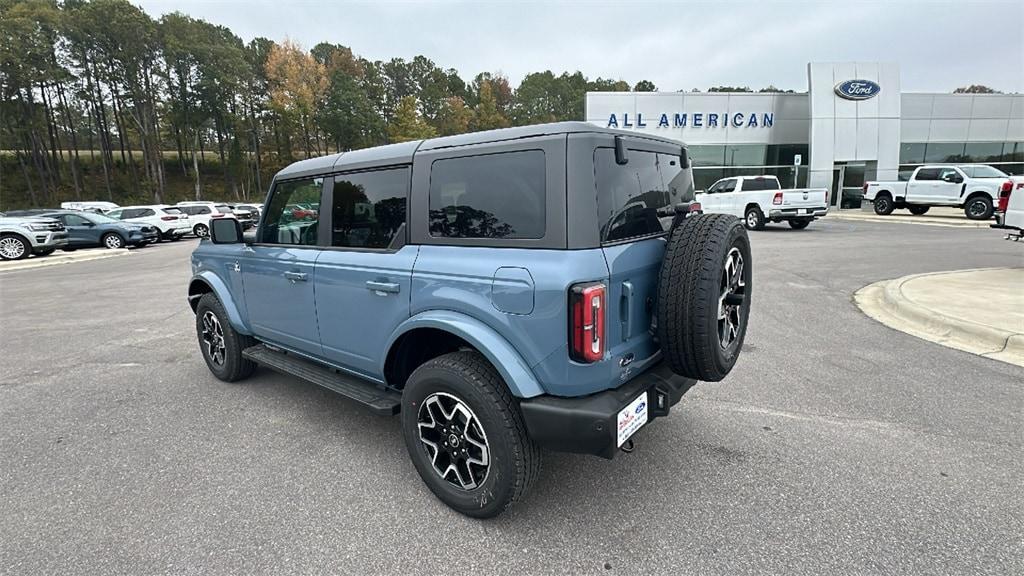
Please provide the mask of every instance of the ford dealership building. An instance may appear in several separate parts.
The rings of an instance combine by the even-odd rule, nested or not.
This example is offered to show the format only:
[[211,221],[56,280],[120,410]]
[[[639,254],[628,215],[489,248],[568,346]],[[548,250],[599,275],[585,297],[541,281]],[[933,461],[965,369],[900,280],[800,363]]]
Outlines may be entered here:
[[1024,174],[1024,95],[901,93],[898,65],[887,63],[809,63],[807,93],[590,92],[586,99],[586,120],[593,124],[671,137],[686,143],[693,163],[696,186],[699,190],[728,175],[776,174],[785,186],[823,187],[832,189],[831,204],[838,208],[860,208],[861,188],[865,180],[906,178],[916,165],[942,162],[985,163],[1012,174]]

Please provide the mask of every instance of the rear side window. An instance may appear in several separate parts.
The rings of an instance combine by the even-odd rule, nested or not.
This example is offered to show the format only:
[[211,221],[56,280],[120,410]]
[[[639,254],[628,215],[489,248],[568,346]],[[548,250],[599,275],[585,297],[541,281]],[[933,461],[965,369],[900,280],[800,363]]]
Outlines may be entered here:
[[938,180],[939,170],[938,168],[930,168],[926,169],[920,169],[914,179],[915,180],[931,181]]
[[742,191],[760,191],[765,189],[763,179],[744,179],[742,182]]
[[765,178],[761,179],[763,187],[762,190],[780,190],[780,185],[777,179],[771,178]]
[[433,237],[462,238],[538,239],[545,236],[546,213],[545,156],[540,149],[487,155],[436,160],[431,167],[429,198],[429,231]]
[[167,214],[177,215],[183,213],[177,208],[167,207],[169,208],[163,208],[162,211]]
[[335,176],[333,183],[332,229],[332,245],[338,247],[387,249],[406,220],[406,201],[409,182],[408,168],[396,169]]
[[[671,168],[673,156],[629,149],[627,165],[618,165],[615,160],[613,148],[600,148],[595,151],[595,175],[597,184],[598,206],[602,242],[610,242],[662,233],[670,227],[674,212],[671,207],[676,203],[687,201],[686,195],[692,196],[692,182],[681,182],[679,176]],[[665,182],[662,173],[671,174],[675,185]],[[666,164],[664,172],[661,164]]]

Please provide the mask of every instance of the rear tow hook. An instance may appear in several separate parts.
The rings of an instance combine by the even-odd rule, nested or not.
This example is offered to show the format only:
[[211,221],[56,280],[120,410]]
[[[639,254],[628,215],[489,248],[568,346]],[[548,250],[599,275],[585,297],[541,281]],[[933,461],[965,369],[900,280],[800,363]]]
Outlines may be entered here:
[[634,443],[632,439],[627,439],[624,444],[620,448],[620,450],[626,453],[632,453],[635,448]]

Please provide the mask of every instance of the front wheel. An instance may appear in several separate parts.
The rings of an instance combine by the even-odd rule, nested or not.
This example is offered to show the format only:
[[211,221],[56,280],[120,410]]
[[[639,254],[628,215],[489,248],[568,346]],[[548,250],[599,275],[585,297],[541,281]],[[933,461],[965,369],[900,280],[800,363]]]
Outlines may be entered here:
[[17,260],[27,258],[30,253],[29,243],[22,238],[12,234],[8,235],[0,236],[0,259],[5,260]]
[[748,208],[745,214],[744,220],[744,224],[748,230],[762,230],[765,225],[765,219],[762,211],[757,206],[753,206]]
[[965,214],[968,219],[975,220],[986,220],[991,218],[994,211],[993,205],[991,199],[985,196],[976,196],[968,201],[964,208]]
[[193,229],[193,233],[200,238],[206,238],[209,234],[209,229],[207,225],[203,224],[196,224]]
[[108,249],[120,249],[125,247],[125,241],[119,234],[111,232],[104,235],[101,239],[101,244]]
[[497,516],[526,494],[538,475],[541,458],[539,449],[527,434],[518,404],[492,365],[477,352],[459,351],[437,357],[418,367],[409,378],[402,397],[402,426],[404,439],[412,461],[422,480],[439,499],[454,510],[471,517],[486,518]]
[[250,337],[240,334],[231,326],[224,307],[214,294],[208,293],[201,297],[196,308],[196,328],[199,344],[206,364],[215,377],[226,382],[233,382],[246,378],[252,374],[256,367],[255,363],[242,356],[242,350],[257,343]]
[[916,205],[907,206],[909,211],[912,215],[922,215],[928,212],[930,208],[929,206]]
[[804,229],[810,224],[811,220],[809,219],[799,219],[797,220],[789,220],[788,223],[791,228],[799,230]]

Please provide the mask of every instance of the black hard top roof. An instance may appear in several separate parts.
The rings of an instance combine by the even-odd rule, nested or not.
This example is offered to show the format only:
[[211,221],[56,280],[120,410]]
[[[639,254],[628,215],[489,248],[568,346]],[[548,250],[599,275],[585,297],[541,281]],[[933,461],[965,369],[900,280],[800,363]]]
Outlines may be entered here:
[[276,178],[283,179],[322,174],[344,170],[353,170],[387,165],[410,164],[416,151],[422,151],[520,139],[547,135],[577,133],[602,133],[648,139],[677,144],[675,140],[635,132],[605,128],[584,122],[574,121],[525,126],[468,133],[422,140],[418,140],[357,150],[298,161],[278,171]]

